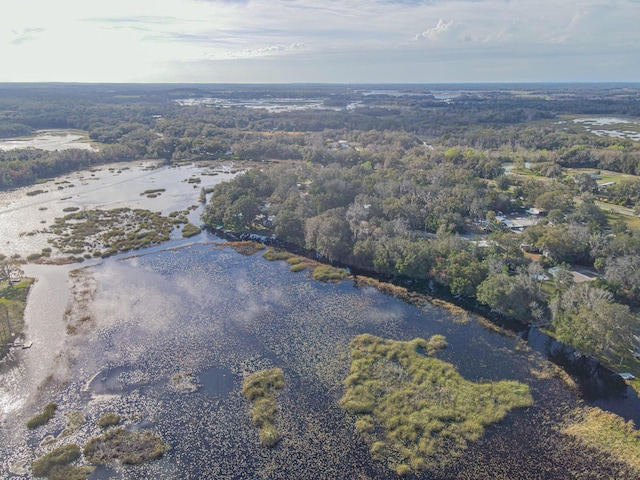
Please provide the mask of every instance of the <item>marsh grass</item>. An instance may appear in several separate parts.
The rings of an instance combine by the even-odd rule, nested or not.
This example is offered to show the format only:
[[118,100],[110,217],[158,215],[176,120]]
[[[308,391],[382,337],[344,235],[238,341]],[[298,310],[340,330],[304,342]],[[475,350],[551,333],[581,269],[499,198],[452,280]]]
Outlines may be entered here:
[[253,403],[253,407],[250,413],[252,421],[260,430],[259,437],[262,444],[267,447],[273,447],[281,438],[280,434],[273,424],[277,408],[275,397],[275,391],[283,388],[284,384],[283,371],[279,368],[274,368],[270,369],[262,370],[249,375],[244,379],[242,387],[242,394],[249,401]]
[[356,417],[355,428],[371,444],[371,453],[374,458],[385,462],[400,476],[425,470],[441,468],[451,463],[464,452],[468,443],[480,439],[486,426],[501,420],[514,408],[530,406],[533,402],[528,386],[514,381],[503,381],[492,383],[476,383],[465,380],[452,365],[431,356],[446,346],[446,339],[439,334],[428,340],[417,338],[409,342],[386,340],[366,333],[357,337],[350,343],[351,365],[350,374],[344,382],[345,392],[340,403],[346,411]]
[[264,253],[262,257],[269,261],[285,260],[287,261],[295,256],[287,251],[283,251],[272,249],[274,248],[268,248]]
[[250,256],[255,254],[265,249],[264,245],[258,242],[250,241],[236,241],[232,242],[219,242],[215,245],[223,246],[227,246],[233,249],[240,254],[244,256]]
[[159,213],[141,209],[120,208],[109,210],[85,210],[72,213],[61,218],[56,218],[49,232],[57,235],[49,242],[63,253],[81,254],[90,253],[94,256],[108,257],[117,253],[135,250],[159,244],[169,240],[171,231],[175,228],[175,221],[183,222],[181,218],[176,219],[164,217]]
[[122,418],[119,414],[111,412],[106,412],[100,416],[97,423],[100,428],[105,429],[111,426],[115,426],[120,423]]
[[188,223],[183,227],[182,232],[182,237],[184,238],[188,238],[192,237],[201,233],[201,229],[191,223]]
[[58,407],[56,403],[51,402],[44,406],[43,411],[35,415],[29,419],[26,423],[27,428],[34,429],[46,424],[53,418]]
[[105,464],[118,459],[122,464],[139,464],[159,458],[170,448],[162,442],[160,436],[148,430],[130,431],[123,428],[108,429],[103,435],[90,439],[84,447],[83,452],[88,462],[96,464]]
[[312,276],[314,280],[326,282],[335,283],[339,282],[348,276],[348,272],[344,269],[335,267],[328,265],[316,265],[313,269]]
[[640,432],[631,421],[626,422],[620,417],[612,413],[604,411],[596,407],[588,407],[574,411],[574,417],[562,428],[562,432],[575,438],[585,446],[607,453],[617,460],[626,464],[636,470],[640,478]]
[[55,449],[39,458],[32,463],[32,471],[34,476],[39,477],[49,477],[53,473],[56,477],[63,478],[58,476],[61,472],[60,467],[67,466],[76,460],[80,457],[80,449],[78,445],[74,444],[66,444]]
[[413,292],[410,291],[404,287],[397,286],[390,283],[380,281],[373,278],[358,275],[354,277],[354,283],[357,289],[358,288],[372,287],[384,294],[398,298],[410,304],[417,306],[426,306],[432,299],[426,295]]
[[290,272],[299,272],[309,268],[312,272],[313,279],[324,282],[337,283],[349,275],[345,269],[335,267],[318,262],[301,256],[295,255],[289,252],[270,248],[262,256],[267,260],[272,261],[283,260],[290,264]]

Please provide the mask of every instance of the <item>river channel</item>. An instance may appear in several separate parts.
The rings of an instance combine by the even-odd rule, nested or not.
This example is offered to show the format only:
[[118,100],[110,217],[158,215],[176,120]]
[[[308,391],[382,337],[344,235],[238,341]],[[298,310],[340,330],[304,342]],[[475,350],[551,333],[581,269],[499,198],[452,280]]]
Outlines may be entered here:
[[[100,431],[95,422],[103,412],[116,412],[124,417],[127,428],[150,428],[172,447],[160,460],[137,466],[97,467],[90,479],[239,479],[270,478],[293,479],[376,479],[397,478],[385,465],[370,458],[369,448],[354,431],[352,418],[341,409],[342,383],[349,370],[348,344],[355,335],[366,333],[399,340],[443,334],[450,345],[437,356],[453,364],[466,379],[477,381],[512,379],[529,384],[535,403],[529,408],[513,411],[501,422],[488,428],[457,462],[436,476],[425,472],[420,478],[500,479],[625,478],[626,470],[605,456],[579,446],[559,428],[568,413],[587,402],[607,403],[624,410],[625,396],[586,399],[576,388],[570,388],[541,352],[545,340],[489,327],[474,315],[430,305],[415,307],[370,288],[357,288],[349,279],[332,285],[312,280],[308,272],[291,273],[287,262],[265,260],[261,255],[243,256],[206,232],[190,240],[175,240],[163,246],[74,265],[26,267],[27,273],[37,278],[26,311],[26,337],[35,343],[29,350],[15,351],[2,367],[0,393],[0,477],[30,478],[26,465],[56,445],[71,442],[82,444]],[[250,407],[241,394],[242,378],[248,373],[268,367],[281,367],[285,379],[275,423],[283,438],[273,450],[262,447],[248,413]],[[24,422],[51,400],[60,408],[49,425],[28,431]],[[64,318],[73,302],[89,320],[76,334],[67,334]],[[65,412],[83,411],[85,422],[68,436],[55,440],[65,427]],[[633,406],[628,415],[639,420]]]

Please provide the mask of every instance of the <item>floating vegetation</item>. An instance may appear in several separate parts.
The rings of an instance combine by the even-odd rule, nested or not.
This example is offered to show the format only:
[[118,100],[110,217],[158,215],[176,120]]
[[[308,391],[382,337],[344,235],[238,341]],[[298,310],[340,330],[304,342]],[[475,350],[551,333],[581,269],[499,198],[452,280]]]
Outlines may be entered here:
[[192,237],[201,233],[201,229],[191,223],[188,223],[183,227],[182,232],[182,237],[184,238],[188,238]]
[[139,464],[161,457],[170,448],[163,443],[160,436],[148,430],[130,431],[123,428],[109,429],[104,434],[89,440],[82,451],[89,463],[104,464],[117,460],[124,464]]
[[259,242],[249,241],[238,241],[234,242],[219,242],[215,245],[223,246],[227,246],[233,249],[242,255],[246,256],[250,256],[263,250],[264,250],[265,246]]
[[169,240],[169,236],[174,227],[175,220],[164,217],[158,213],[140,209],[121,208],[110,210],[94,210],[77,212],[55,220],[49,231],[57,235],[50,243],[64,253],[81,254],[88,251],[95,256],[107,257],[114,254],[156,245]]
[[271,368],[273,369],[261,370],[249,375],[244,380],[242,388],[242,393],[247,400],[253,403],[253,407],[250,414],[253,422],[260,430],[259,438],[262,444],[267,447],[273,447],[281,438],[280,434],[273,424],[277,407],[275,399],[275,390],[283,389],[284,383],[283,371],[279,368]]
[[106,412],[101,415],[97,423],[99,427],[105,429],[111,426],[115,426],[120,423],[122,418],[119,414],[112,412]]
[[198,390],[200,386],[194,374],[190,372],[183,373],[177,373],[171,376],[169,383],[169,387],[171,390],[183,393],[192,393]]
[[77,467],[69,465],[80,457],[80,449],[78,445],[74,444],[68,444],[59,447],[44,455],[32,463],[32,472],[35,477],[46,477],[52,480],[83,480],[93,471],[93,467]]
[[35,415],[29,419],[26,423],[27,428],[34,429],[38,427],[46,424],[53,418],[58,407],[56,403],[51,402],[46,405],[41,413]]
[[387,340],[368,334],[358,335],[350,344],[351,364],[350,374],[344,382],[345,392],[340,402],[347,412],[356,416],[355,428],[370,444],[372,457],[385,462],[400,476],[425,470],[441,468],[453,462],[467,447],[467,443],[478,439],[483,435],[485,426],[502,420],[509,411],[515,408],[530,406],[533,402],[528,386],[515,381],[503,381],[492,383],[476,383],[465,380],[452,365],[431,356],[446,345],[445,337],[437,335],[428,340],[417,338],[408,342]]
[[604,452],[619,461],[635,469],[640,477],[640,432],[631,421],[626,422],[620,417],[612,413],[604,411],[596,407],[587,407],[574,411],[574,417],[562,429],[563,433],[575,437],[585,446]]
[[35,190],[27,192],[26,193],[27,196],[35,196],[41,194],[46,193],[46,191],[41,189],[36,189],[38,190]]

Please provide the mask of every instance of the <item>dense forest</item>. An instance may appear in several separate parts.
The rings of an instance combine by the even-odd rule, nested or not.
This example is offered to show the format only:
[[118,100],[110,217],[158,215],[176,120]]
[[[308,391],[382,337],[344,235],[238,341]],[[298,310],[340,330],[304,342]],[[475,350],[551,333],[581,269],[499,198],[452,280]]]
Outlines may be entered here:
[[[203,216],[204,225],[236,233],[255,232],[310,251],[327,261],[374,272],[387,278],[444,288],[454,296],[472,299],[506,317],[551,329],[558,338],[611,363],[636,367],[640,337],[640,236],[637,219],[640,208],[640,146],[636,116],[640,119],[640,89],[634,85],[325,86],[139,85],[84,85],[64,86],[32,84],[0,86],[0,138],[32,135],[41,129],[77,129],[86,132],[96,149],[47,151],[32,149],[0,151],[0,189],[30,184],[69,171],[110,162],[152,158],[168,163],[192,161],[250,161],[256,166],[214,190]],[[626,128],[624,134],[608,135],[581,121],[581,117],[613,117]],[[589,273],[591,281],[575,282],[578,269]]]

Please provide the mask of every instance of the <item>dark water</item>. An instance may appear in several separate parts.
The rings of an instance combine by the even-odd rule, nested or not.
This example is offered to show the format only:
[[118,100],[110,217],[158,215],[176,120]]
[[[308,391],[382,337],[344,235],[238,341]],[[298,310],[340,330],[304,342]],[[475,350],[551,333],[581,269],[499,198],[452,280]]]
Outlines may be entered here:
[[[99,431],[95,424],[101,413],[112,411],[123,415],[127,428],[153,428],[172,447],[162,460],[135,467],[115,466],[96,470],[91,478],[161,479],[242,478],[322,479],[395,478],[384,465],[371,459],[367,446],[353,433],[353,421],[337,405],[349,367],[348,342],[362,332],[400,340],[444,334],[450,346],[437,356],[455,365],[462,375],[475,381],[513,379],[529,384],[536,404],[510,414],[502,423],[488,428],[484,437],[472,445],[458,463],[444,471],[425,474],[420,478],[631,478],[623,467],[576,446],[556,428],[565,415],[583,403],[582,396],[566,387],[558,377],[538,373],[550,370],[533,337],[528,338],[534,349],[515,334],[494,332],[481,326],[473,317],[458,317],[434,306],[414,307],[370,289],[357,290],[348,280],[335,286],[311,281],[306,272],[291,274],[285,262],[268,262],[258,256],[243,257],[231,250],[210,245],[196,245],[123,260],[112,259],[92,269],[99,291],[89,308],[95,319],[90,331],[75,344],[70,360],[73,376],[60,390],[45,391],[42,399],[58,401],[61,412],[82,410],[87,422],[67,440],[81,444]],[[240,392],[243,374],[274,366],[283,368],[286,385],[280,394],[276,425],[284,437],[273,450],[263,448],[248,415],[249,407]],[[27,447],[14,440],[0,447],[4,466],[40,455],[48,449]],[[27,432],[23,425],[28,412],[5,428],[23,428],[25,441],[33,445],[49,432],[58,432],[64,421],[61,414],[40,431]],[[601,395],[598,401],[633,412],[634,403],[615,396]]]

